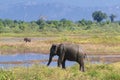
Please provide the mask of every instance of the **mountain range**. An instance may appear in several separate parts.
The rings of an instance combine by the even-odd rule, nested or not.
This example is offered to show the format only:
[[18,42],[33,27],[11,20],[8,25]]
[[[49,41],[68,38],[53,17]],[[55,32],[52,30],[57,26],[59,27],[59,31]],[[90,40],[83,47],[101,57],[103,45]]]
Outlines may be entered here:
[[92,20],[92,13],[95,11],[101,10],[103,12],[107,13],[107,15],[113,14],[117,16],[116,19],[116,20],[120,20],[120,7],[117,5],[106,7],[108,6],[98,7],[83,7],[72,5],[67,5],[63,3],[53,2],[52,3],[46,2],[42,3],[32,2],[18,2],[20,3],[8,4],[4,5],[0,4],[0,18],[3,19],[21,20],[27,21],[31,21],[41,19],[39,18],[43,17],[48,20],[59,20],[63,18],[64,18],[75,21],[83,19],[88,20]]

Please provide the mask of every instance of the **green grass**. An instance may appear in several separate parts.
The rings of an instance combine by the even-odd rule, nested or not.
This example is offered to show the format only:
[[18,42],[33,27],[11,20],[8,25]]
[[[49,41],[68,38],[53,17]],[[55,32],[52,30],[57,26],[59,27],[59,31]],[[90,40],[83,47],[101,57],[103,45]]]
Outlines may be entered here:
[[63,33],[61,32],[56,32],[46,31],[42,31],[40,32],[30,32],[16,33],[0,33],[0,37],[52,37],[55,36],[53,37],[59,36]]
[[[115,63],[114,65],[112,64],[86,64],[86,72],[83,72],[79,71],[79,66],[77,64],[73,66],[69,67],[68,66],[66,70],[63,70],[63,69],[56,67],[50,67],[39,65],[37,65],[37,64],[30,67],[17,67],[7,70],[2,70],[1,68],[0,73],[0,80],[120,80],[120,76],[119,71],[120,67],[120,63]],[[117,67],[115,66],[116,64],[117,66]]]
[[114,36],[116,35],[112,36],[79,36],[71,38],[71,36],[64,36],[62,37],[58,40],[56,41],[60,41],[63,42],[63,41],[77,43],[88,43],[101,44],[116,44],[120,43],[120,36]]
[[14,76],[12,71],[2,70],[1,68],[0,73],[0,80],[15,80],[15,76]]
[[[44,37],[59,36],[70,35],[72,34],[80,36],[91,36],[89,37],[94,36],[115,36],[120,34],[120,25],[117,23],[103,24],[105,25],[99,24],[95,23],[97,24],[92,23],[94,24],[88,25],[82,26],[82,25],[78,27],[76,27],[74,26],[75,29],[71,30],[67,29],[62,28],[64,29],[62,31],[56,30],[55,30],[52,28],[51,27],[49,31],[49,27],[48,30],[42,30],[38,32],[38,31],[36,32],[32,31],[34,32],[30,31],[28,32],[14,33],[11,32],[7,33],[0,33],[0,37]],[[90,27],[88,30],[87,27]]]

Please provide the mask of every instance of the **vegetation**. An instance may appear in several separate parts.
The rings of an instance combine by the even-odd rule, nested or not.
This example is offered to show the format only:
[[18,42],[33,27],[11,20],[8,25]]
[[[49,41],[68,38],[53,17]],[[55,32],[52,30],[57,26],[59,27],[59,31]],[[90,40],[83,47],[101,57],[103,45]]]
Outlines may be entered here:
[[0,79],[3,80],[119,80],[120,78],[119,69],[120,71],[120,63],[116,63],[112,64],[86,64],[86,72],[81,72],[78,70],[79,66],[77,65],[76,65],[69,67],[65,70],[64,70],[60,68],[54,67],[55,68],[51,67],[48,67],[40,65],[37,64],[32,66],[33,67],[17,67],[7,70],[2,70],[1,68],[0,73]]
[[[9,42],[1,41],[0,44],[0,54],[6,54],[21,53],[27,53],[31,52],[38,53],[47,53],[48,55],[50,47],[54,43],[74,43],[79,44],[84,48],[86,53],[89,54],[120,54],[120,46],[119,48],[120,40],[120,36],[118,35],[114,36],[116,35],[110,36],[96,36],[96,35],[89,37],[91,36],[79,36],[81,35],[74,36],[76,35],[64,36],[62,35],[61,37],[59,34],[59,37],[45,37],[47,40],[44,41],[44,39],[40,41],[39,42],[39,37],[38,40],[35,41],[31,40],[33,41],[29,43],[25,43],[22,39],[18,40],[15,39],[15,42],[13,37],[12,40],[14,42]],[[34,39],[32,36],[31,39]],[[42,38],[44,38],[43,36]]]
[[96,11],[94,12],[93,12],[92,16],[94,20],[98,21],[96,22],[101,22],[102,20],[107,18],[107,14],[100,11]]
[[108,17],[110,17],[111,22],[114,22],[114,18],[115,18],[117,17],[113,14],[112,14]]
[[[97,21],[98,22],[94,22],[89,20],[88,21],[83,19],[75,22],[65,19],[66,18],[59,20],[48,20],[40,19],[36,21],[27,22],[23,21],[12,20],[6,19],[5,20],[1,19],[0,20],[0,34],[3,33],[15,33],[17,34],[22,33],[26,34],[27,33],[32,33],[47,32],[67,32],[65,31],[70,32],[79,32],[83,33],[80,31],[88,31],[86,32],[94,30],[98,29],[97,30],[99,31],[103,31],[105,27],[106,28],[111,29],[111,28],[116,30],[117,29],[118,31],[118,28],[115,28],[120,26],[120,23],[118,22],[110,23],[109,21],[104,22],[106,21],[101,22],[102,20],[107,18],[107,15],[106,14],[101,12],[102,11],[95,11],[92,15],[93,19]],[[112,22],[114,21],[114,19],[116,16],[112,14],[110,17],[111,21]],[[99,27],[103,27],[101,28]],[[102,23],[99,23],[100,22]],[[100,28],[100,30],[99,29]]]

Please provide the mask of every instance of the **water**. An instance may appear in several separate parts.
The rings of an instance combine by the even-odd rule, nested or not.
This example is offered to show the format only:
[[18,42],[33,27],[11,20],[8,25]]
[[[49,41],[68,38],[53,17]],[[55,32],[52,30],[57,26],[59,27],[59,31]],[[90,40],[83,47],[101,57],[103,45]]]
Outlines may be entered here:
[[21,54],[7,55],[0,55],[0,60],[1,62],[14,61],[20,61],[33,60],[37,60],[48,59],[49,56],[48,55],[38,54],[31,53],[27,54]]
[[[28,53],[24,54],[20,54],[6,55],[0,55],[0,68],[9,68],[19,66],[24,66],[28,67],[32,65],[33,64],[37,64],[35,63],[39,64],[46,65],[48,61],[49,57],[49,55],[39,54],[31,53]],[[106,63],[110,63],[120,61],[120,55],[90,55],[86,57],[88,58],[90,63],[92,63],[97,64],[102,62],[103,64],[103,62]],[[53,59],[53,61],[51,62],[50,66],[57,66],[57,62],[55,60],[54,62],[55,58],[57,61],[58,57],[56,56],[54,56]],[[76,64],[76,62],[68,61],[66,61],[66,66],[69,67],[67,66],[71,66],[75,64]],[[87,61],[88,60],[84,61],[87,62]]]
[[[0,68],[9,68],[19,66],[28,66],[28,67],[32,65],[32,64],[36,64],[35,60],[36,62],[37,60],[37,64],[39,64],[46,65],[48,61],[49,57],[49,55],[40,54],[28,53],[30,54],[26,53],[28,54],[21,54],[7,55],[0,55]],[[70,66],[75,64],[75,62],[66,61],[66,66]],[[57,66],[57,62],[56,61],[52,61],[50,65],[51,66]],[[54,55],[53,60],[58,59],[58,58],[59,57],[55,56]]]

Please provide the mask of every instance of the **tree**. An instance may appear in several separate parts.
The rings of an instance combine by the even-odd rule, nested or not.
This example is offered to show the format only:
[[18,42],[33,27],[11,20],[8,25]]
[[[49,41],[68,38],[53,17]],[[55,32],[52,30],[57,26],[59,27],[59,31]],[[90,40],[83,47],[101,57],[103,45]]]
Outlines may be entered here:
[[109,17],[112,23],[113,21],[114,23],[114,18],[115,18],[117,17],[113,14],[112,13]]
[[60,20],[60,21],[63,26],[64,27],[68,27],[73,26],[73,22],[64,18]]
[[35,22],[39,25],[39,29],[44,29],[45,28],[47,24],[45,20],[41,19],[40,19]]
[[14,21],[9,19],[5,19],[4,21],[4,25],[7,27],[13,27],[14,23]]
[[107,17],[107,14],[100,11],[96,11],[92,13],[92,16],[95,21],[100,22],[104,19],[108,18]]

